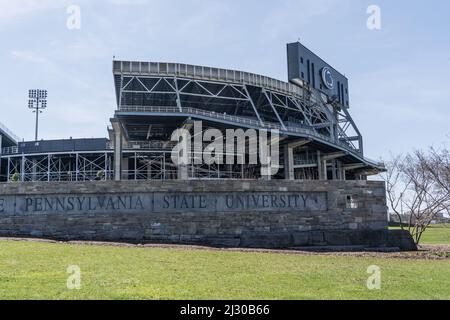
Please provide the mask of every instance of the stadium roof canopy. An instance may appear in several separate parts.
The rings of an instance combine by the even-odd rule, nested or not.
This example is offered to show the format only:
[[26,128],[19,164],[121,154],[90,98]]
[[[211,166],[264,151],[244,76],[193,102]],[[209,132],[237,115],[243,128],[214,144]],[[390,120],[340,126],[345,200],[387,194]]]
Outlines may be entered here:
[[17,145],[20,139],[10,130],[4,125],[1,122],[0,124],[0,135],[2,138],[2,142],[1,146],[5,148],[8,147],[18,146]]
[[115,116],[121,120],[129,140],[142,140],[155,134],[168,134],[173,125],[185,118],[196,119],[219,125],[258,129],[279,129],[281,133],[292,139],[306,138],[311,140],[310,145],[327,152],[343,151],[345,155],[342,159],[347,163],[361,163],[377,171],[385,169],[382,163],[364,158],[362,137],[346,106],[332,106],[325,96],[307,87],[248,72],[184,64],[155,62],[113,61],[113,69],[118,109]]

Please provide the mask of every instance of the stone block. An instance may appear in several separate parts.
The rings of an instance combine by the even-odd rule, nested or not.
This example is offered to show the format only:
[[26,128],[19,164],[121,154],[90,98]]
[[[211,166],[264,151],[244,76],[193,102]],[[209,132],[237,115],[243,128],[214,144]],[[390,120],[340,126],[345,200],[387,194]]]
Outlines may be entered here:
[[[347,245],[384,245],[413,248],[411,237],[404,233],[387,233],[387,210],[384,192],[384,183],[363,181],[312,181],[299,183],[294,181],[267,181],[155,181],[90,182],[68,183],[64,182],[0,184],[0,198],[2,205],[0,216],[0,236],[27,236],[60,239],[111,241],[209,244],[216,246],[236,246],[270,248],[283,248],[296,246]],[[354,195],[358,198],[359,208],[350,210],[346,208],[346,195]]]
[[279,234],[269,233],[250,233],[246,232],[241,235],[240,240],[240,246],[250,248],[283,248],[292,247],[294,243],[292,235],[288,233]]
[[292,234],[293,240],[293,244],[295,247],[304,246],[308,246],[310,243],[310,232],[295,232],[293,233]]

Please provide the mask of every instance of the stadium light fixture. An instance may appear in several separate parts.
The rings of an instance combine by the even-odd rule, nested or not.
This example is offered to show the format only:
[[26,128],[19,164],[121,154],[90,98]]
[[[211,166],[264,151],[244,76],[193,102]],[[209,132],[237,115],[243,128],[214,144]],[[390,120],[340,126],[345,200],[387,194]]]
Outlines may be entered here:
[[35,140],[36,141],[38,141],[39,116],[39,112],[40,113],[44,112],[42,110],[47,108],[47,90],[42,90],[32,89],[34,90],[29,90],[29,97],[28,106],[30,110],[31,108],[35,114],[36,112]]

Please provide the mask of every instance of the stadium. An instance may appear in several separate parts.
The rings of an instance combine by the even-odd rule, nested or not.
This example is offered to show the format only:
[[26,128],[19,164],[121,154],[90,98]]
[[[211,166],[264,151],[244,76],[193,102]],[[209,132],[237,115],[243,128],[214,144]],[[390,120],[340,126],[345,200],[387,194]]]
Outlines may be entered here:
[[[287,49],[289,81],[283,81],[252,73],[193,65],[155,62],[113,61],[113,73],[117,108],[110,122],[107,138],[28,141],[21,141],[4,126],[0,126],[1,148],[0,173],[2,181],[17,181],[78,182],[102,180],[144,180],[223,179],[252,180],[256,179],[297,180],[365,180],[370,176],[384,170],[383,164],[364,158],[363,138],[349,111],[350,107],[348,80],[341,74],[299,42],[288,44]],[[193,164],[183,167],[175,166],[170,157],[176,142],[171,141],[171,135],[177,129],[192,130],[194,121],[202,121],[204,130],[212,128],[224,131],[228,129],[280,130],[280,158],[281,168],[274,177],[264,176],[259,165],[205,165]],[[235,154],[241,158],[249,155]]]
[[[287,44],[288,82],[246,72],[183,64],[154,62],[113,61],[113,74],[117,107],[108,127],[108,136],[104,138],[27,141],[21,141],[4,126],[0,127],[2,140],[1,171],[3,181],[0,185],[0,236],[139,243],[195,244],[225,247],[280,248],[306,247],[393,248],[397,250],[416,250],[409,232],[388,230],[386,192],[384,182],[369,181],[368,176],[385,171],[383,164],[364,158],[363,137],[350,114],[348,79],[299,42]],[[210,150],[212,130],[226,145],[226,163],[205,161],[205,151]],[[36,100],[45,99],[46,91],[31,91]],[[243,138],[236,135],[229,135],[230,131],[244,133]],[[247,132],[257,132],[260,137],[256,137]],[[224,149],[214,149],[215,156]],[[256,153],[260,160],[252,162]],[[188,154],[187,161],[178,162]],[[179,145],[190,145],[188,150]]]

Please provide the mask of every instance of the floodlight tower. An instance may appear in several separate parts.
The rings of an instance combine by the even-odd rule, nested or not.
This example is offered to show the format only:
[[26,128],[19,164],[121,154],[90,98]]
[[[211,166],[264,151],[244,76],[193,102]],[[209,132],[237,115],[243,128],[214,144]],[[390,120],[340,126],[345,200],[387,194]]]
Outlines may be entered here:
[[38,141],[38,137],[39,117],[39,113],[40,113],[44,112],[42,110],[47,108],[47,90],[38,90],[34,89],[36,90],[29,90],[29,100],[28,105],[29,109],[32,109],[34,113],[36,113],[35,139],[35,141]]

